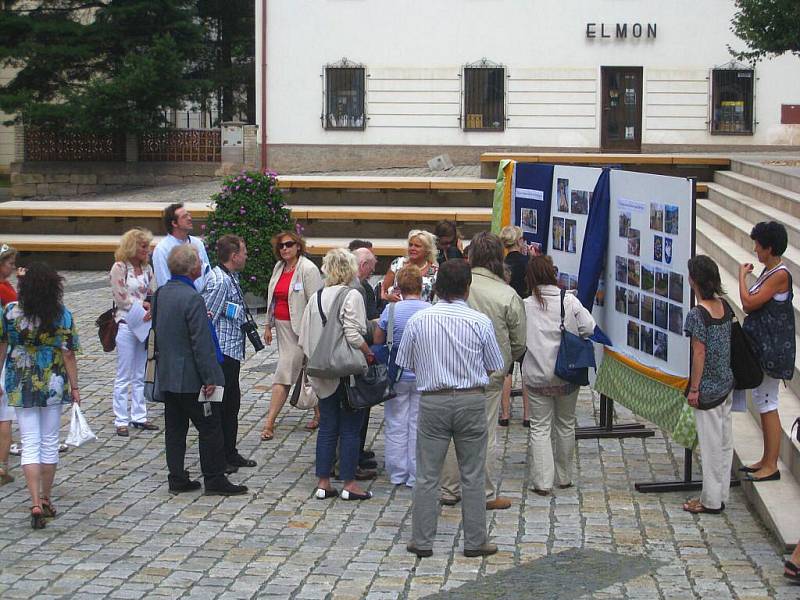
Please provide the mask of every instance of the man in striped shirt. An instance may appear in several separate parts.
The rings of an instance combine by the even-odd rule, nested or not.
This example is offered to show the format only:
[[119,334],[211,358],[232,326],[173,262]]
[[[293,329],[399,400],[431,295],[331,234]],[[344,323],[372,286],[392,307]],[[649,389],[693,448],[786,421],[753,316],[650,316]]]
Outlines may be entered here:
[[440,476],[449,444],[453,439],[458,457],[462,488],[462,515],[464,531],[464,555],[470,557],[490,555],[497,551],[496,545],[488,543],[484,489],[487,430],[485,386],[489,383],[489,373],[503,369],[504,361],[490,318],[468,307],[466,303],[472,278],[469,265],[465,260],[453,259],[440,266],[436,283],[436,292],[440,300],[437,304],[414,315],[408,322],[400,344],[396,361],[398,366],[415,371],[418,389],[422,392],[420,404],[416,452],[417,458],[417,472],[412,509],[413,534],[406,550],[420,557],[431,556],[438,521]]

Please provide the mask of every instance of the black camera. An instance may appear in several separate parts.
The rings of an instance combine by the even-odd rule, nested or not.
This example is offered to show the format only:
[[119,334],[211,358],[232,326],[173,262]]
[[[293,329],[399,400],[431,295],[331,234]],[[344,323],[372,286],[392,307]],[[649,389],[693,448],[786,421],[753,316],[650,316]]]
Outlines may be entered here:
[[256,352],[263,350],[265,346],[261,339],[256,322],[249,320],[241,325],[241,330],[246,335]]

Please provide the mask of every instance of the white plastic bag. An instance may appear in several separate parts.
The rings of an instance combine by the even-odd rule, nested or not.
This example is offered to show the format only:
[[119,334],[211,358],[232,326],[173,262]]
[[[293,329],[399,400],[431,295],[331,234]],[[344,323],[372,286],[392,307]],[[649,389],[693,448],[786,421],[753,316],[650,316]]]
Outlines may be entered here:
[[88,442],[96,439],[96,435],[91,430],[86,419],[77,403],[72,403],[72,413],[70,425],[70,431],[65,443],[72,446],[79,447]]

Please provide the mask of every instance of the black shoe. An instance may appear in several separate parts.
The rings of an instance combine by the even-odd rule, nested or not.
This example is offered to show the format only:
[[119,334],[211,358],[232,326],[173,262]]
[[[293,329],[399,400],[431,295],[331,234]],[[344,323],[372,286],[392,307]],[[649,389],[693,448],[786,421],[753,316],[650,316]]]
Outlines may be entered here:
[[760,469],[744,465],[738,469],[739,472],[748,473],[753,473],[758,471]]
[[419,558],[429,557],[433,555],[432,549],[421,549],[416,546],[413,542],[409,542],[406,547],[407,551],[414,554]]
[[360,453],[360,458],[363,459],[374,459],[375,457],[375,452],[370,450],[365,450]]
[[378,465],[376,460],[372,459],[363,459],[359,461],[358,466],[362,469],[376,469]]
[[365,481],[375,479],[377,476],[377,470],[365,469],[358,467],[356,471],[355,478],[358,481]]
[[499,420],[498,418],[498,425],[502,427],[508,427],[510,422],[508,418],[502,419],[504,418],[500,418]]
[[524,428],[530,428],[530,420],[526,419],[525,421],[524,419],[522,423]]
[[460,502],[461,498],[444,498],[444,497],[440,499],[440,504],[444,506],[454,506]]
[[225,474],[232,474],[238,472],[240,466],[232,464],[226,462],[225,470]]
[[187,492],[199,490],[201,487],[201,483],[196,480],[188,480],[182,483],[172,484],[169,485],[169,493],[176,495]]
[[775,471],[774,473],[768,476],[762,477],[756,477],[751,474],[747,474],[745,477],[745,481],[755,482],[759,482],[776,481],[781,479],[780,471]]
[[224,477],[220,483],[210,488],[207,484],[203,495],[210,496],[216,495],[227,496],[242,495],[248,492],[247,486],[234,484]]
[[249,468],[258,466],[255,460],[245,458],[241,454],[237,454],[236,456],[228,460],[227,463],[238,467],[247,467]]

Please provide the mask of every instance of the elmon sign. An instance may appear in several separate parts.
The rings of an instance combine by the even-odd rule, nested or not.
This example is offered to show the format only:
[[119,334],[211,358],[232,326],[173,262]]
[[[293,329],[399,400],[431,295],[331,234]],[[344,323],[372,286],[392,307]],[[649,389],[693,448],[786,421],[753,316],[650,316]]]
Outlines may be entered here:
[[586,24],[586,37],[591,39],[598,38],[606,39],[610,38],[625,39],[629,37],[634,38],[650,38],[655,39],[657,36],[657,23],[635,23],[631,24],[625,23],[617,23],[613,24],[603,23],[595,23],[591,22]]

